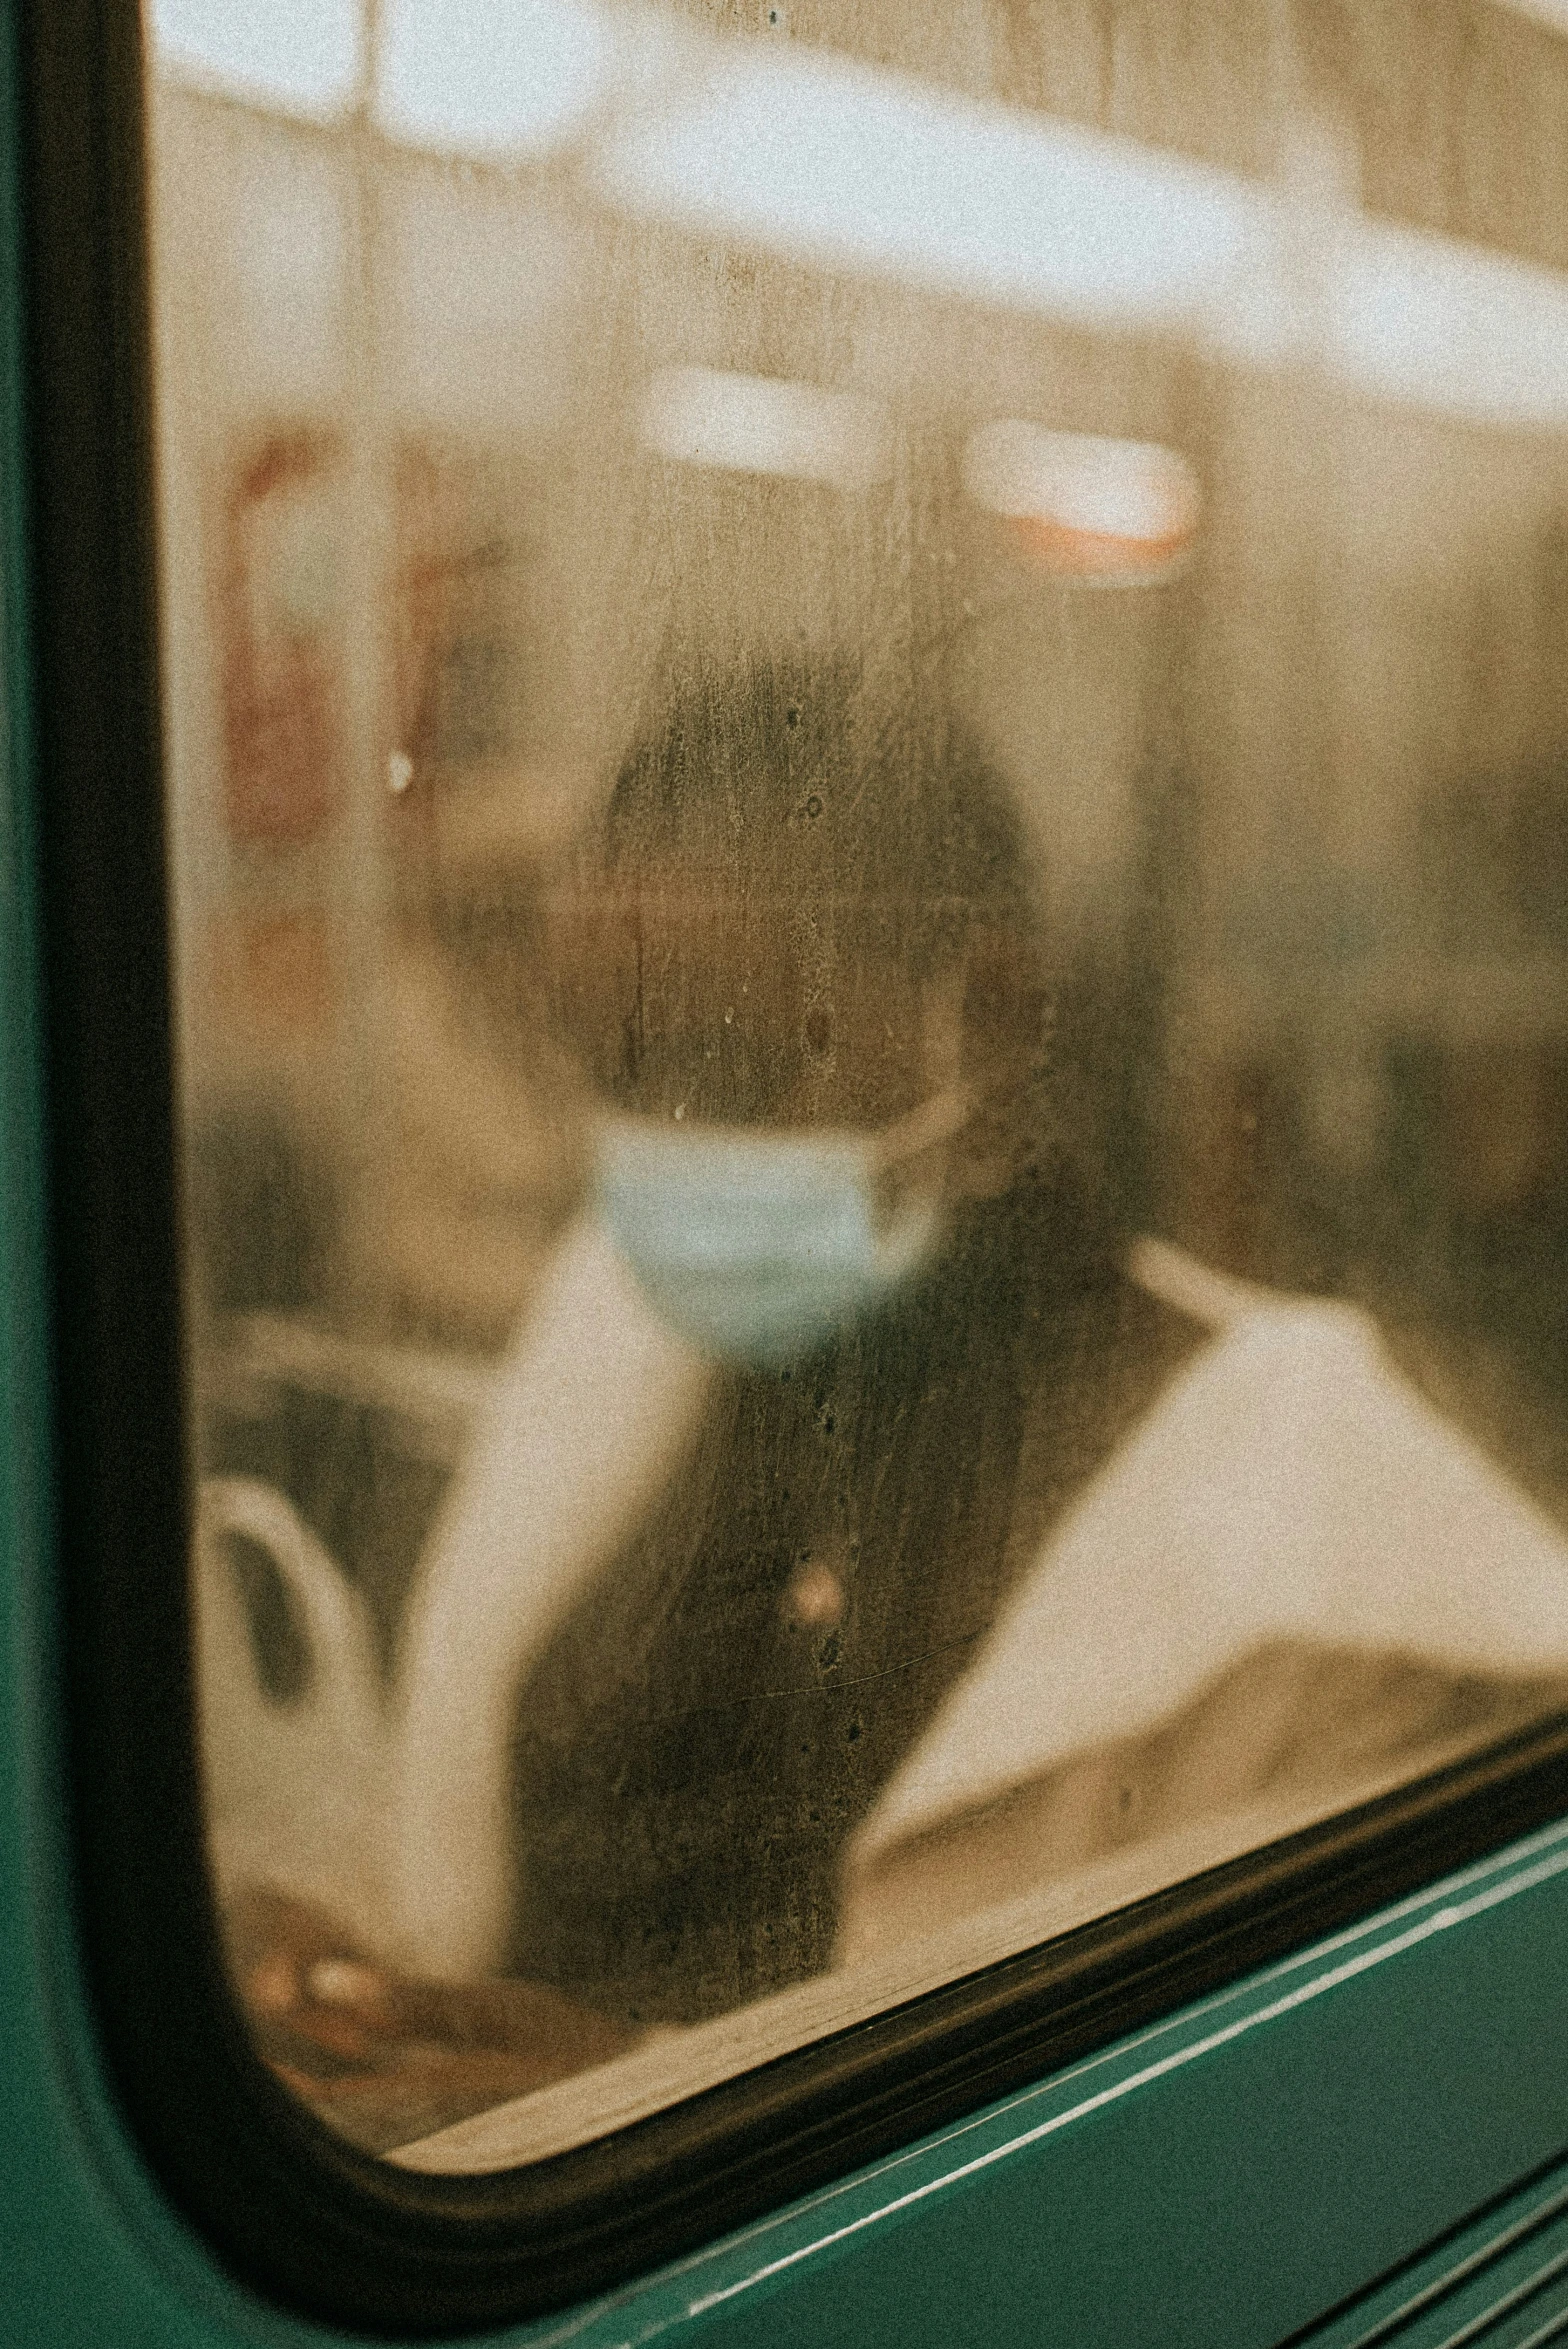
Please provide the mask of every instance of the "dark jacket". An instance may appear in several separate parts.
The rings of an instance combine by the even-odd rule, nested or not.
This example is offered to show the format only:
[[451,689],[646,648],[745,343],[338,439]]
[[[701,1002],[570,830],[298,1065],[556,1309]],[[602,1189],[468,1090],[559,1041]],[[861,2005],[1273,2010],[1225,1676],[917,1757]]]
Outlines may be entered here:
[[[519,1691],[513,1751],[519,1894],[510,1965],[629,2022],[686,2021],[719,2012],[819,1971],[831,1961],[843,1846],[969,1659],[1049,1523],[1147,1402],[1195,1333],[1122,1277],[1115,1245],[1059,1192],[1038,1179],[961,1215],[940,1265],[905,1293],[790,1370],[725,1374],[702,1438],[651,1520],[573,1610]],[[800,1622],[789,1594],[810,1565],[825,1567],[845,1592],[838,1621]]]

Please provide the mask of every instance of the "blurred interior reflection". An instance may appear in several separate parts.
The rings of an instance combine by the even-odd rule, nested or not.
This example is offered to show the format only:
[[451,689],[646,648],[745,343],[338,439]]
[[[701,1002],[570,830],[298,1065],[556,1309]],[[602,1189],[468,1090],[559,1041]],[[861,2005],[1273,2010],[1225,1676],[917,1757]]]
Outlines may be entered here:
[[1568,661],[1568,238],[1549,171],[1568,53],[1551,27],[1499,8],[1280,5],[888,0],[654,12],[529,0],[258,11],[167,0],[150,27],[169,761],[189,1216],[197,1663],[214,1882],[238,1991],[265,2057],[334,2127],[416,2165],[472,2169],[542,2153],[1472,1752],[1568,1704]]

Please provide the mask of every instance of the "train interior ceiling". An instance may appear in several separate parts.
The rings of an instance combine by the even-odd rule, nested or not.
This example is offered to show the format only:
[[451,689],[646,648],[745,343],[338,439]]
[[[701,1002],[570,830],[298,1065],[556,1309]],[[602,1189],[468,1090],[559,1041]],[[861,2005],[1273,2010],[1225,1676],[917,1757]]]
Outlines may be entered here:
[[[919,10],[884,0],[703,0],[661,11],[534,0],[525,70],[446,70],[487,39],[484,8],[276,11],[274,36],[191,0],[152,10],[151,139],[170,800],[200,1464],[281,1492],[363,1600],[389,1672],[411,1577],[508,1338],[584,1192],[588,1143],[525,980],[563,859],[599,809],[672,661],[850,676],[864,727],[895,734],[935,676],[1014,793],[1062,968],[1131,970],[1141,1221],[1222,1274],[1368,1305],[1408,1374],[1554,1511],[1568,1509],[1568,1349],[1557,1274],[1568,1232],[1568,220],[1556,193],[1568,114],[1568,42],[1529,12],[1459,0],[970,0]],[[866,145],[891,159],[885,201],[868,199],[850,159]],[[898,158],[921,171],[922,204],[899,200]]]

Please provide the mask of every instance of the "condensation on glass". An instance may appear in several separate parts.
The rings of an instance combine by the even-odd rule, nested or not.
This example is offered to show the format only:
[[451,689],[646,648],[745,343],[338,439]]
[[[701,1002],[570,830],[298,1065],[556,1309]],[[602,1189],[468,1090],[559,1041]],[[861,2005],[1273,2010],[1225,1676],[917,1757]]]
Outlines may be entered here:
[[481,2169],[548,2153],[1514,1732],[1568,1701],[1568,211],[1555,199],[1568,48],[1539,20],[1454,5],[1306,6],[701,0],[679,13],[569,0],[387,0],[372,10],[167,0],[149,28],[167,707],[198,1503],[191,1572],[213,1877],[237,1992],[265,2058],[337,2129],[415,2167]]

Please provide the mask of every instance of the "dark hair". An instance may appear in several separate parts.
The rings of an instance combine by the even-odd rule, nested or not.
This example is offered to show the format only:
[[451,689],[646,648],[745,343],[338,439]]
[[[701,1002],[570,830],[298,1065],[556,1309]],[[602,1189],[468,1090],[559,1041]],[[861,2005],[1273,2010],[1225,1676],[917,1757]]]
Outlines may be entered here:
[[762,662],[685,676],[671,695],[658,728],[645,734],[622,767],[604,824],[605,862],[613,874],[642,861],[730,866],[745,889],[818,901],[847,922],[850,939],[894,940],[919,972],[957,955],[982,912],[1023,935],[1039,931],[1020,827],[1007,797],[965,731],[918,709],[878,720],[845,668],[826,663],[812,674]]
[[[1042,917],[1018,812],[968,730],[917,708],[892,721],[873,712],[849,669],[827,663],[814,671],[763,661],[684,673],[623,765],[601,826],[580,857],[575,887],[589,930],[560,992],[564,1026],[600,1091],[627,1108],[656,1108],[684,1098],[702,1115],[767,1115],[812,1049],[810,1002],[900,973],[917,985],[944,971],[961,979],[965,1033],[991,1063],[1004,1062],[1007,1093],[1041,1085],[1050,1030],[1050,994]],[[736,1002],[720,1006],[688,991],[703,929],[720,899],[730,906]],[[763,1015],[783,994],[803,1024],[797,1055]]]

